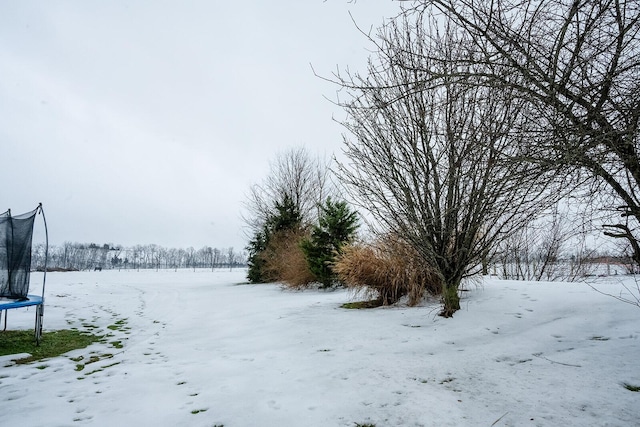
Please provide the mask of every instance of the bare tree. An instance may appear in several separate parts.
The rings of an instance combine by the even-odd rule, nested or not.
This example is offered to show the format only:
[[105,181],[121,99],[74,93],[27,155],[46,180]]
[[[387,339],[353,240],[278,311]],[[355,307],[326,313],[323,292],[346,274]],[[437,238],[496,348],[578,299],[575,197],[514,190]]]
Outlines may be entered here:
[[221,250],[217,248],[215,248],[213,249],[212,268],[213,268],[217,266],[221,263]]
[[113,253],[110,260],[111,268],[120,268],[120,267],[122,260],[120,256],[123,249],[119,246],[114,246],[110,249]]
[[569,209],[565,207],[563,211],[557,210],[546,215],[542,218],[529,222],[500,243],[497,248],[497,252],[492,261],[494,273],[503,279],[518,280],[552,281],[556,280],[571,281],[580,280],[593,272],[595,264],[591,262],[595,254],[595,249],[587,247],[587,239],[590,234],[581,227],[579,221],[570,215]]
[[270,167],[269,175],[260,183],[254,185],[249,189],[248,200],[244,203],[247,213],[243,218],[248,227],[248,234],[252,236],[261,231],[265,224],[275,211],[275,204],[283,201],[286,196],[292,200],[296,208],[301,214],[304,222],[309,223],[313,222],[317,216],[318,207],[328,196],[333,194],[334,190],[329,178],[329,167],[319,159],[313,159],[305,148],[295,148],[278,154]]
[[609,237],[628,240],[636,263],[640,263],[639,226],[640,222],[640,3],[636,0],[552,0],[528,1],[423,0],[406,12],[422,14],[430,10],[446,20],[467,43],[465,57],[431,59],[446,62],[456,70],[455,74],[441,72],[439,67],[425,68],[415,81],[430,87],[450,84],[452,79],[463,84],[508,89],[528,105],[526,110],[532,119],[528,130],[529,137],[522,140],[529,148],[518,159],[571,173],[578,180],[588,180],[590,194],[597,193],[603,202],[603,208],[611,213],[604,232]]
[[227,260],[230,271],[232,270],[235,264],[236,255],[233,247],[229,247],[227,250]]
[[[458,289],[463,278],[478,271],[487,255],[498,242],[539,212],[541,203],[550,195],[546,186],[549,181],[544,171],[533,164],[509,161],[523,146],[519,133],[511,130],[526,127],[525,104],[507,87],[460,85],[455,78],[461,66],[453,60],[467,56],[467,41],[450,28],[440,26],[428,15],[404,15],[381,28],[376,39],[379,54],[370,60],[366,75],[338,76],[341,85],[351,96],[343,105],[349,117],[343,124],[353,137],[345,137],[345,153],[349,161],[340,165],[340,176],[347,184],[362,207],[368,210],[385,231],[390,231],[413,246],[425,264],[433,268],[439,277],[444,306],[441,315],[450,316],[460,308]],[[430,87],[422,83],[427,71],[443,76],[442,84]]]

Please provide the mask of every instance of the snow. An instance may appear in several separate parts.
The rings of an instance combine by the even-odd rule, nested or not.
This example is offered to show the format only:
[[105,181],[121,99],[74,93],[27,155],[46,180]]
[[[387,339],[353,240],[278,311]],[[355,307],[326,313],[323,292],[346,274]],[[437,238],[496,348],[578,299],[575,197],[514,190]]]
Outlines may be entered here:
[[[462,308],[451,320],[437,317],[437,300],[415,308],[403,306],[363,310],[345,310],[339,305],[354,298],[348,291],[288,291],[277,285],[245,285],[244,271],[120,271],[48,273],[44,330],[76,328],[115,335],[107,341],[121,341],[122,348],[104,342],[55,358],[27,365],[14,365],[5,358],[0,369],[0,426],[105,426],[124,425],[185,426],[351,426],[368,423],[383,426],[636,426],[640,416],[640,394],[623,388],[625,383],[640,386],[640,308],[603,295],[584,283],[542,283],[487,280],[463,293]],[[34,307],[10,311],[9,329],[33,328]],[[619,280],[600,280],[595,287],[612,295],[624,290]],[[32,274],[32,293],[39,293],[41,275]]]

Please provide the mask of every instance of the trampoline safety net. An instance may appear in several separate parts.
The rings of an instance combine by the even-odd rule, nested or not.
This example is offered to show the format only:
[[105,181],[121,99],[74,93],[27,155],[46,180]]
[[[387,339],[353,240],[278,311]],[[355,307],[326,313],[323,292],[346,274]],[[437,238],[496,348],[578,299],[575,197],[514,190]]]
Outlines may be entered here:
[[12,217],[10,209],[0,215],[0,297],[15,299],[26,299],[29,289],[29,285],[31,262],[31,251],[34,222],[38,209],[30,212]]

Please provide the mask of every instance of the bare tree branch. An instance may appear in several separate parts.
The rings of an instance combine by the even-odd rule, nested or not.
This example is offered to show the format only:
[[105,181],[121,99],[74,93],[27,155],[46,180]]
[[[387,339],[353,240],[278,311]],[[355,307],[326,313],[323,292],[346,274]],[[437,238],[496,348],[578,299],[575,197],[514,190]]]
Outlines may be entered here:
[[[408,9],[408,13],[423,15],[427,12],[440,15],[467,43],[465,57],[449,58],[429,57],[430,52],[419,53],[432,62],[428,68],[416,68],[420,83],[426,87],[450,84],[452,79],[461,84],[508,89],[528,105],[527,111],[536,126],[528,128],[530,149],[520,159],[571,174],[579,180],[589,177],[608,197],[603,208],[613,213],[622,203],[629,214],[628,227],[623,233],[632,245],[635,259],[640,263],[640,246],[638,242],[640,222],[640,136],[638,124],[640,120],[640,2],[628,0],[579,1],[575,0],[508,1],[442,0],[422,0]],[[451,63],[455,73],[445,72],[442,66],[446,62]],[[412,64],[401,63],[413,70]]]

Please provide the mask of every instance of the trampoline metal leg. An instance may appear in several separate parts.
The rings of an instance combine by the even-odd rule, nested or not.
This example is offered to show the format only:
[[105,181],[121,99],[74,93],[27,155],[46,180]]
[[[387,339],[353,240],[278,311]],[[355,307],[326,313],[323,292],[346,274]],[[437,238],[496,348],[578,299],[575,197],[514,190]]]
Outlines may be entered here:
[[43,305],[38,305],[36,308],[35,330],[35,334],[36,344],[39,345],[41,341],[42,333],[42,325],[43,309]]

